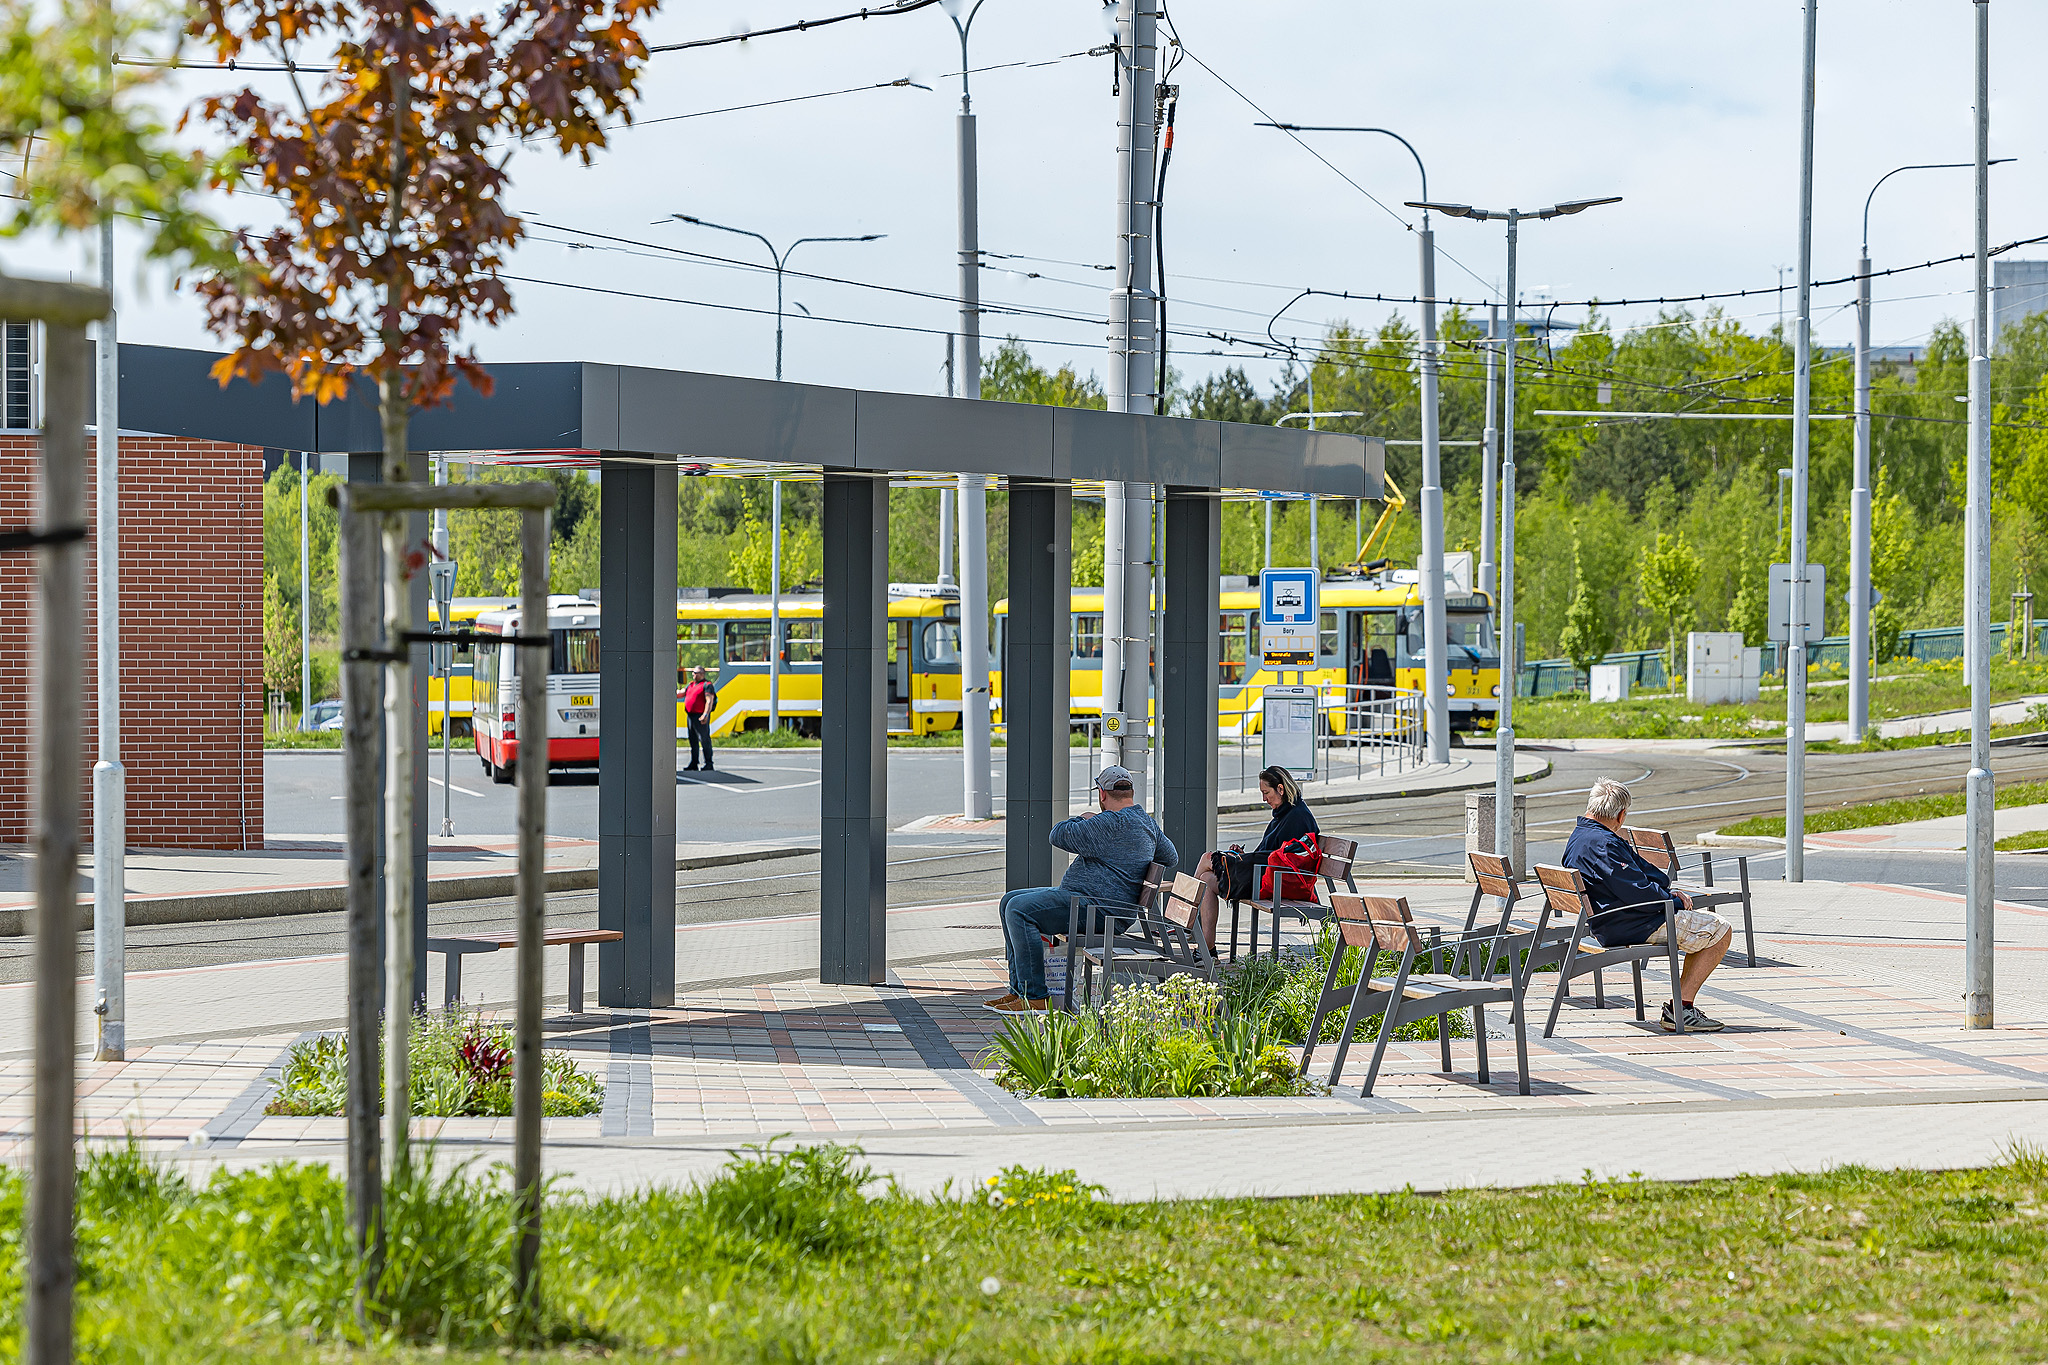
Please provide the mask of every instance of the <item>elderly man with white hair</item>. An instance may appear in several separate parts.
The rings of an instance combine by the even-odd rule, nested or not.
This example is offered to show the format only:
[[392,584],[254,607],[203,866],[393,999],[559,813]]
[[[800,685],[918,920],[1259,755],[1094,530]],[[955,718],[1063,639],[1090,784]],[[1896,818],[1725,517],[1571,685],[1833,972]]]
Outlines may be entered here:
[[1564,865],[1579,872],[1596,910],[1586,927],[1602,946],[1614,948],[1666,941],[1663,905],[1675,901],[1673,916],[1684,961],[1681,976],[1681,1000],[1664,1005],[1662,1027],[1675,1032],[1674,1011],[1682,1007],[1687,1032],[1715,1032],[1725,1027],[1695,1007],[1695,995],[1723,958],[1732,940],[1732,924],[1708,911],[1694,909],[1684,891],[1673,887],[1668,874],[1648,864],[1621,833],[1632,795],[1624,784],[1605,778],[1591,788],[1585,814],[1577,822],[1563,857]]

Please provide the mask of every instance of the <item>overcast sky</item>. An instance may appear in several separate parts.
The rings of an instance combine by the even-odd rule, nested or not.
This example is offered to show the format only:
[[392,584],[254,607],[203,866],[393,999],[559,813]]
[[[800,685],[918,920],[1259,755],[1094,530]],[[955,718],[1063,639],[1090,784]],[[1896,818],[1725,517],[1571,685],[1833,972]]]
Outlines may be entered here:
[[[1172,0],[1172,16],[1193,60],[1182,61],[1178,141],[1167,191],[1166,236],[1173,326],[1262,335],[1266,316],[1302,287],[1407,295],[1415,290],[1414,165],[1396,142],[1375,136],[1311,135],[1314,145],[1393,214],[1260,119],[1219,76],[1282,122],[1388,125],[1417,144],[1436,198],[1504,208],[1619,193],[1624,203],[1523,228],[1521,276],[1525,300],[1666,295],[1772,285],[1797,256],[1800,6],[1793,0],[1727,0],[1710,8],[1606,3],[1412,5],[1344,0]],[[587,170],[535,151],[514,160],[512,203],[533,232],[512,266],[515,282],[516,318],[475,338],[486,360],[591,360],[764,376],[773,373],[773,317],[588,291],[604,289],[772,311],[772,275],[662,255],[663,245],[756,261],[766,256],[752,240],[656,220],[685,212],[773,237],[887,233],[881,242],[803,246],[792,267],[941,298],[791,278],[785,377],[827,384],[937,393],[954,286],[957,38],[935,9],[652,59],[636,127]],[[1073,319],[991,315],[986,336],[1024,335],[1042,361],[1102,372],[1106,265],[1114,248],[1114,109],[1108,58],[1069,55],[1104,42],[1095,0],[986,0],[972,36],[972,64],[1051,63],[977,74],[983,248],[1025,258],[984,273],[983,300],[1074,313]],[[1853,271],[1865,193],[1887,169],[1971,157],[1972,5],[1966,0],[1860,0],[1821,10],[1814,268],[1817,279]],[[1992,242],[2048,234],[2048,87],[2027,73],[2048,46],[2048,14],[2036,6],[1993,5],[1992,154],[2021,160],[1993,171]],[[1886,184],[1871,215],[1872,252],[1879,268],[1964,252],[1972,245],[1969,171],[1913,171]],[[1877,283],[1876,342],[1914,345],[1943,317],[1967,317],[1971,267],[1962,262]],[[673,0],[649,31],[659,43],[853,9],[845,0]],[[1485,299],[1503,276],[1502,226],[1438,220],[1440,294]],[[193,300],[121,270],[125,340],[210,347]],[[1312,299],[1288,315],[1297,335],[1340,317],[1377,326],[1391,305]],[[83,269],[79,247],[21,243],[0,250],[9,270]],[[1816,293],[1816,338],[1844,344],[1853,336],[1852,287]],[[671,117],[907,77],[935,88],[894,87],[705,117]],[[1204,342],[1176,338],[1177,366],[1195,378],[1233,362]],[[1775,322],[1779,305],[1769,298],[1730,305],[1753,328]],[[224,86],[220,72],[188,77],[180,95]],[[797,304],[819,316],[921,329],[892,331],[805,318]],[[1243,359],[1262,387],[1278,366]],[[238,219],[259,209],[246,199],[225,206]]]

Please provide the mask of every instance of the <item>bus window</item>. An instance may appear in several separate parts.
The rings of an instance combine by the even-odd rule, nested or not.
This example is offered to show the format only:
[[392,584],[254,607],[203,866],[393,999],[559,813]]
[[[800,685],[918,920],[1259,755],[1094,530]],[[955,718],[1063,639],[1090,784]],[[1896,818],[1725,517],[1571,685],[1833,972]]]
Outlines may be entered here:
[[764,620],[730,621],[725,623],[725,657],[729,663],[768,663],[768,622]]
[[689,670],[700,667],[715,671],[720,663],[719,639],[721,623],[714,621],[687,620],[677,622],[677,662],[679,678]]
[[1219,615],[1219,647],[1218,652],[1220,681],[1225,684],[1238,684],[1244,680],[1247,664],[1246,614],[1227,612]]
[[550,672],[560,674],[596,674],[601,671],[598,629],[558,630],[550,631],[551,649]]
[[955,621],[935,620],[925,624],[922,643],[925,662],[934,665],[957,665],[960,661],[960,625]]
[[473,707],[478,714],[496,714],[497,667],[500,649],[495,643],[490,643],[476,649],[472,691]]
[[1324,657],[1333,657],[1340,654],[1341,648],[1337,613],[1330,611],[1320,613],[1319,632],[1320,630],[1319,654]]
[[822,661],[822,621],[816,619],[784,620],[785,663],[817,663]]
[[1101,659],[1103,652],[1103,616],[1099,613],[1076,613],[1072,619],[1072,653],[1075,657]]

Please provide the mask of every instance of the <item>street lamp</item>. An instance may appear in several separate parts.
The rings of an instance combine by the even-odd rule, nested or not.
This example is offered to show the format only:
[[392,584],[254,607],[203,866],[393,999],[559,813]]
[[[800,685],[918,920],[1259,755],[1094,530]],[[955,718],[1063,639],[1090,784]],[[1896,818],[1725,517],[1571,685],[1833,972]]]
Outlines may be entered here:
[[1426,167],[1416,148],[1402,135],[1383,127],[1302,125],[1283,123],[1257,124],[1290,132],[1351,132],[1384,135],[1400,143],[1414,159],[1421,182],[1423,221],[1418,233],[1420,251],[1422,463],[1420,497],[1422,529],[1421,579],[1425,638],[1425,729],[1432,762],[1449,763],[1448,651],[1443,568],[1444,534],[1439,435],[1439,368],[1434,291],[1434,249],[1429,217]]
[[1500,614],[1499,652],[1503,661],[1496,736],[1495,835],[1494,851],[1499,856],[1512,858],[1514,764],[1512,718],[1519,662],[1514,653],[1514,516],[1515,482],[1514,451],[1515,417],[1514,383],[1518,336],[1516,272],[1519,221],[1526,219],[1546,219],[1576,214],[1592,207],[1620,202],[1620,195],[1562,202],[1538,211],[1480,209],[1464,204],[1408,200],[1407,207],[1433,210],[1450,217],[1507,223],[1506,301],[1508,310],[1502,403],[1503,430],[1500,478],[1500,553],[1498,559]]
[[[772,259],[776,282],[775,380],[783,379],[784,331],[784,275],[789,257],[798,246],[814,242],[868,242],[882,239],[886,234],[803,237],[778,252],[771,240],[759,233],[718,224],[688,214],[670,214],[671,220],[757,239],[766,247]],[[769,678],[769,732],[779,731],[779,683],[782,655],[779,603],[781,583],[780,562],[781,479],[771,479],[771,504]]]
[[[1897,167],[1878,179],[1865,199],[1858,271],[1857,329],[1855,355],[1855,405],[1854,470],[1851,497],[1851,555],[1849,597],[1850,608],[1849,743],[1862,743],[1868,720],[1871,584],[1871,467],[1872,424],[1871,411],[1871,266],[1869,242],[1870,208],[1877,190],[1893,176],[1910,170],[1974,168],[1975,163],[1927,163]],[[1992,166],[2016,160],[2008,156],[1987,162]]]

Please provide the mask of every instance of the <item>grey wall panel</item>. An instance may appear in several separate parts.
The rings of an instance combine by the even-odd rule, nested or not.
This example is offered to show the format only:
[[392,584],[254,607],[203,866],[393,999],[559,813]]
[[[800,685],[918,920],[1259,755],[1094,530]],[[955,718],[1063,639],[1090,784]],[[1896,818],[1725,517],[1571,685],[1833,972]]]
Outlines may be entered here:
[[1068,815],[1070,755],[1069,701],[1071,557],[1071,492],[1062,485],[1018,480],[1009,486],[1010,563],[1003,671],[1003,718],[1007,729],[1005,889],[1052,885],[1055,859],[1047,838],[1053,825]]
[[619,366],[600,364],[583,364],[581,370],[579,389],[581,449],[624,450],[619,429],[619,404],[620,382]]
[[882,985],[888,971],[886,935],[887,799],[886,640],[889,488],[886,479],[826,470],[822,492],[824,577],[820,821],[820,980],[826,984]]
[[1160,823],[1180,855],[1180,871],[1196,873],[1196,858],[1216,846],[1216,811],[1218,799],[1218,606],[1221,550],[1221,499],[1205,490],[1169,487],[1165,515],[1167,593],[1162,628]]
[[1221,429],[1221,486],[1322,494],[1327,496],[1379,498],[1383,493],[1384,443],[1342,433],[1316,432],[1223,422]]
[[880,471],[935,471],[1053,477],[1055,410],[1044,406],[861,391],[857,396],[857,468]]
[[1221,474],[1220,423],[1203,420],[1165,418],[1082,409],[1054,409],[1054,471],[1055,477],[1183,484],[1216,487]]
[[[446,403],[414,411],[408,443],[414,452],[521,449],[608,449],[582,432],[582,364],[565,362],[495,364],[488,368],[494,387],[487,398],[465,380],[458,380]],[[362,401],[350,404],[350,416],[363,413],[375,420],[374,393],[361,385]]]
[[309,401],[294,403],[288,380],[273,374],[257,386],[237,379],[224,389],[207,373],[219,354],[189,349],[122,343],[119,348],[122,427],[162,435],[301,450],[327,449],[316,445],[315,405]]
[[636,453],[674,456],[682,460],[742,460],[852,466],[855,446],[854,391],[837,388],[632,367],[617,367],[619,448]]

